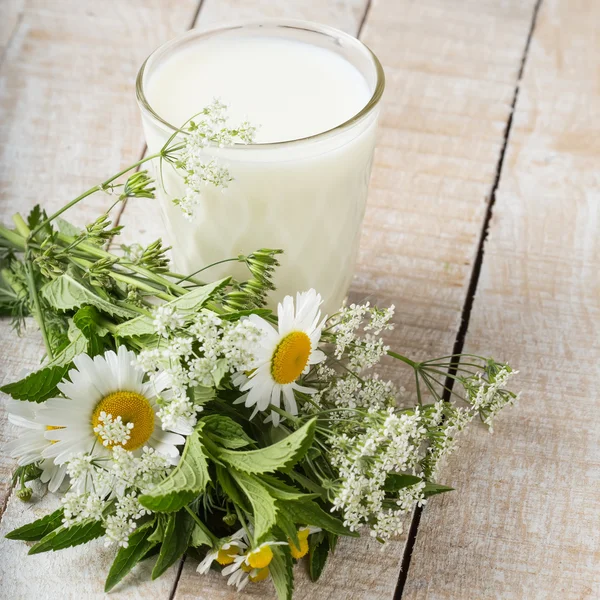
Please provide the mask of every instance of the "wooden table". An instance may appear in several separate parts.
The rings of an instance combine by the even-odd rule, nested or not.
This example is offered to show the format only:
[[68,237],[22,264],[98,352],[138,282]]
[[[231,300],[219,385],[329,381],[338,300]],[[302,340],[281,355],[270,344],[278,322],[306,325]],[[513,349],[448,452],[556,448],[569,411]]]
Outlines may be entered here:
[[[470,350],[509,360],[521,369],[522,401],[499,420],[492,437],[479,425],[468,432],[440,478],[457,491],[434,499],[407,524],[406,535],[383,550],[372,540],[345,541],[316,587],[298,567],[296,599],[341,600],[528,598],[600,598],[600,351],[600,237],[600,69],[600,3],[593,0],[343,0],[319,0],[0,0],[0,129],[1,133],[0,216],[3,221],[41,201],[50,211],[143,154],[144,144],[134,93],[134,74],[145,56],[160,43],[189,28],[238,18],[293,17],[324,22],[359,36],[379,55],[387,73],[387,88],[353,297],[398,306],[394,346],[417,357]],[[98,543],[25,559],[26,544],[0,540],[0,598],[99,598],[113,553]],[[144,565],[110,595],[115,598],[233,599],[234,593],[215,572],[201,578],[189,558],[152,583]],[[42,355],[41,337],[34,331],[16,340],[7,321],[2,321],[0,356],[4,381],[14,380],[23,367],[34,368]],[[10,496],[11,459],[0,458],[0,535],[46,512],[55,498],[25,504]],[[120,214],[129,238],[151,239],[161,235],[154,205],[134,200]],[[100,195],[73,212],[74,221],[85,224],[107,204]],[[240,597],[275,597],[269,585],[250,585]],[[14,436],[1,413],[0,439]]]

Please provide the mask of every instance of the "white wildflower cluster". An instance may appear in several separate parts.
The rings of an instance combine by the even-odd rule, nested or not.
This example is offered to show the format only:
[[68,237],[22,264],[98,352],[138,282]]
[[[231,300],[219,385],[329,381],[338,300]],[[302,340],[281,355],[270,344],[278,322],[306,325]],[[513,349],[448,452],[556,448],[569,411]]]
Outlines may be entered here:
[[62,500],[64,514],[63,525],[68,526],[88,520],[101,521],[105,529],[105,545],[117,544],[122,547],[127,547],[128,536],[135,530],[137,520],[150,512],[139,503],[138,494],[150,491],[167,476],[172,467],[169,458],[145,446],[139,456],[116,445],[109,457],[93,457],[88,454],[77,454],[66,463],[66,468],[71,480],[71,489]]
[[414,474],[419,466],[421,445],[427,440],[428,431],[419,408],[412,413],[397,413],[390,407],[386,412],[373,413],[364,417],[364,430],[352,437],[346,434],[332,436],[331,462],[339,470],[340,484],[333,499],[333,509],[342,511],[345,525],[354,531],[364,525],[369,525],[372,535],[385,540],[400,534],[403,527],[404,517],[414,504],[424,502],[424,482],[398,489],[391,495],[386,490],[386,481],[391,474],[400,473]]
[[131,438],[130,433],[134,426],[133,422],[124,423],[121,416],[115,418],[111,415],[102,410],[98,418],[99,424],[92,430],[102,438],[102,442],[105,447],[124,444]]
[[175,330],[182,327],[185,323],[184,317],[172,307],[166,304],[160,306],[155,309],[153,317],[153,325],[157,334],[164,337],[168,337]]
[[[371,412],[383,410],[395,406],[398,392],[391,381],[382,381],[377,373],[372,377],[362,379],[351,374],[335,379],[325,388],[313,397],[314,402],[320,407],[350,409],[363,409]],[[339,412],[339,418],[343,420],[349,416],[343,412]]]
[[504,408],[513,405],[519,396],[504,389],[511,378],[519,372],[514,371],[505,365],[497,366],[494,362],[486,373],[488,377],[487,381],[481,373],[462,379],[461,382],[467,394],[467,398],[473,410],[479,413],[483,421],[488,425],[490,432],[493,432],[493,422],[498,413]]
[[246,120],[235,128],[228,127],[226,113],[227,106],[215,99],[212,104],[205,108],[199,116],[186,127],[185,145],[176,165],[185,172],[184,179],[186,190],[184,197],[173,200],[181,209],[185,217],[191,220],[201,201],[204,188],[210,185],[216,188],[224,190],[233,179],[228,169],[224,166],[220,165],[216,159],[210,157],[206,150],[207,146],[212,145],[221,148],[237,143],[247,144],[253,141],[256,130]]
[[394,304],[386,309],[372,308],[368,302],[362,305],[353,304],[348,307],[344,307],[330,319],[329,328],[335,339],[335,356],[339,361],[347,352],[350,368],[357,371],[361,371],[370,368],[379,362],[381,358],[389,349],[378,336],[382,332],[394,329],[391,321],[395,309]]

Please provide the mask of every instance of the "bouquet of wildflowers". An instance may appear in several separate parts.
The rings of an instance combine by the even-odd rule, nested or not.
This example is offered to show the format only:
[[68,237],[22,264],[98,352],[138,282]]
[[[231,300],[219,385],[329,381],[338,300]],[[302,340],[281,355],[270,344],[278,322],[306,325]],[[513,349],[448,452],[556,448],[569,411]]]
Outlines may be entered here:
[[[179,172],[189,186],[185,197],[176,201],[189,217],[202,199],[202,185],[226,186],[231,177],[225,166],[201,158],[205,144],[252,140],[252,128],[247,124],[229,129],[218,102],[190,121],[161,150],[79,196],[49,218],[38,206],[25,219],[16,214],[13,228],[0,227],[0,307],[20,328],[26,315],[36,318],[48,352],[40,369],[1,389],[8,395],[9,420],[24,432],[4,449],[20,464],[14,475],[17,496],[26,502],[33,496],[29,481],[38,480],[63,497],[60,509],[10,533],[9,538],[34,542],[30,554],[71,547],[100,537],[116,549],[114,562],[106,578],[106,592],[119,583],[140,561],[153,560],[152,578],[158,577],[189,551],[199,555],[199,574],[218,568],[229,584],[241,589],[248,583],[271,579],[280,600],[292,598],[293,564],[307,556],[310,578],[317,580],[339,537],[367,532],[383,543],[401,533],[406,514],[433,495],[451,490],[436,481],[439,463],[454,448],[457,434],[478,415],[490,428],[497,413],[517,397],[505,388],[515,372],[507,365],[470,354],[416,362],[391,350],[379,335],[392,328],[393,306],[384,310],[364,304],[341,307],[335,315],[322,315],[320,294],[312,289],[284,298],[274,313],[265,307],[280,250],[264,249],[230,259],[247,266],[247,280],[206,280],[210,265],[191,276],[172,273],[161,240],[144,248],[136,244],[112,253],[109,244],[119,232],[106,213],[82,230],[60,217],[68,208],[95,192],[115,195],[115,205],[129,197],[154,197],[153,179],[143,170],[121,179],[145,161],[156,160]],[[377,365],[386,355],[413,372],[417,390],[411,397],[377,375]]]

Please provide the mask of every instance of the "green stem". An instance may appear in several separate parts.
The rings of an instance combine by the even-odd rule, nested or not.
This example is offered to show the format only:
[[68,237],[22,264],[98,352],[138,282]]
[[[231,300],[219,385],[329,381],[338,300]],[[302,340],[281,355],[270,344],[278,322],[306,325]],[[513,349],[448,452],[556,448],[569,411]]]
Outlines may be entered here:
[[387,351],[387,355],[391,357],[399,360],[407,364],[415,369],[417,369],[418,368],[420,363],[417,363],[404,356],[392,351]]
[[185,510],[188,512],[195,522],[198,527],[211,539],[213,543],[213,547],[216,546],[217,539],[212,533],[205,525],[196,514],[189,506],[184,506]]
[[24,251],[26,248],[26,241],[19,233],[0,225],[0,236],[9,242],[13,245],[19,250]]
[[28,259],[26,262],[26,268],[29,291],[34,304],[36,320],[41,331],[47,354],[51,361],[54,357],[48,336],[42,309],[33,273],[33,268],[31,263]]
[[161,153],[157,153],[146,157],[136,162],[105,181],[91,188],[79,196],[69,202],[37,226],[31,233],[29,237],[33,237],[45,226],[85,198],[99,191],[101,191],[111,184],[112,182],[133,169],[148,161],[161,156]]
[[272,404],[270,404],[268,408],[273,411],[279,414],[290,421],[290,422],[294,423],[298,422],[299,418],[286,411]]
[[[191,278],[200,273],[208,269],[213,267],[224,263],[238,261],[238,258],[227,258],[229,259],[224,259],[213,263],[202,268],[194,272],[187,276],[182,276],[181,274],[182,279],[181,279],[176,283],[180,284],[186,281],[193,281]],[[173,276],[177,276],[176,274],[172,274]]]

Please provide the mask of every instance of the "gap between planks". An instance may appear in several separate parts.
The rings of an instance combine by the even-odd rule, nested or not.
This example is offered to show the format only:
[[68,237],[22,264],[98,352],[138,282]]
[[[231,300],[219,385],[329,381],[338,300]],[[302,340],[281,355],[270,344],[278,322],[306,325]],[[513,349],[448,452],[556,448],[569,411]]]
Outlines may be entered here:
[[[486,239],[488,235],[495,202],[513,121],[514,114],[525,66],[542,0],[536,0],[532,13],[531,21],[517,77],[512,101],[504,132],[503,141],[496,166],[495,176],[482,225],[480,237],[462,312],[460,324],[455,340],[452,355],[460,354],[463,350],[483,262]],[[406,543],[397,585],[394,596],[394,600],[401,600],[407,579],[412,556],[424,507],[416,506],[413,514]],[[450,369],[444,385],[443,399],[448,403],[453,390],[454,380],[452,376],[456,374],[456,369]]]

